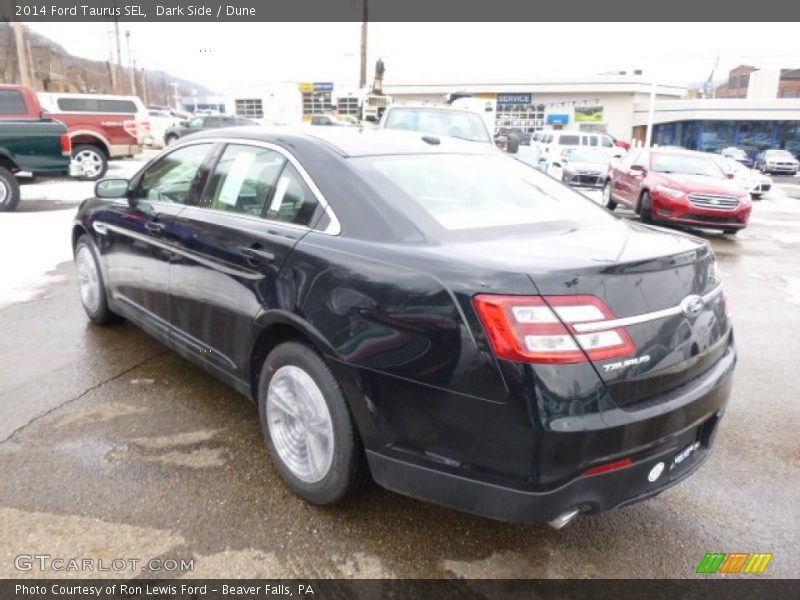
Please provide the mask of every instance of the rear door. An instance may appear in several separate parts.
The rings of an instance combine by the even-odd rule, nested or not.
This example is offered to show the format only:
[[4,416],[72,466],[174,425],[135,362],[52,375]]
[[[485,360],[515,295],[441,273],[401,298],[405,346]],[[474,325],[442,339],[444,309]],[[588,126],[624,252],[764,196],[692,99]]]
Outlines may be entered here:
[[220,146],[217,162],[197,205],[188,207],[177,216],[173,233],[179,257],[170,266],[170,308],[175,342],[202,355],[207,362],[239,379],[246,371],[254,318],[263,307],[282,304],[274,284],[281,267],[291,251],[321,214],[321,204],[296,163],[280,148],[266,144],[231,143]]

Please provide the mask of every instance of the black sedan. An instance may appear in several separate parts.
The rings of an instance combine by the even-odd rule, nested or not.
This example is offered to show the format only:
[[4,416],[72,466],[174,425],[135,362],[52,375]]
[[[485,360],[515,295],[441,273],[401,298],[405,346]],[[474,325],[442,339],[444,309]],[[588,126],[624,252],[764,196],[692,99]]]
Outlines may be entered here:
[[257,124],[248,118],[226,115],[210,115],[208,116],[197,116],[179,123],[168,128],[164,134],[164,143],[168,146],[173,144],[183,137],[190,134],[213,129],[225,128],[241,126],[252,126]]
[[549,522],[560,527],[580,513],[596,513],[652,496],[690,475],[706,460],[731,389],[735,358],[733,335],[714,257],[706,241],[622,220],[552,178],[490,146],[418,133],[331,128],[279,133],[240,128],[196,134],[163,151],[130,180],[108,179],[97,183],[96,196],[81,203],[72,231],[81,300],[90,319],[102,325],[127,318],[257,403],[267,447],[288,487],[317,505],[339,502],[371,476],[379,485],[419,498],[500,519]]

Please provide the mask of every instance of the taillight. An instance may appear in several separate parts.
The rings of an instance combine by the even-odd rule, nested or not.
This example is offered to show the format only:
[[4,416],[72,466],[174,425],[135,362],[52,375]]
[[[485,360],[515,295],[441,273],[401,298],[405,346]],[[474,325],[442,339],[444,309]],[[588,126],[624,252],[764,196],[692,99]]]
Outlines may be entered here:
[[587,295],[565,296],[513,296],[482,294],[474,297],[474,305],[497,357],[518,361],[546,363],[575,363],[585,361],[587,356],[592,360],[603,360],[631,355],[635,352],[635,346],[625,329],[620,327],[604,329],[587,333],[578,333],[572,326],[578,323],[599,323],[615,319],[614,314],[598,297]]
[[71,155],[72,146],[71,145],[71,139],[67,133],[63,133],[60,137],[61,145],[62,155],[69,156]]
[[586,476],[596,475],[609,472],[628,467],[633,464],[633,459],[627,458],[622,460],[597,466],[587,470],[581,475]]
[[133,137],[138,137],[138,123],[134,120],[126,120],[122,123],[124,131]]

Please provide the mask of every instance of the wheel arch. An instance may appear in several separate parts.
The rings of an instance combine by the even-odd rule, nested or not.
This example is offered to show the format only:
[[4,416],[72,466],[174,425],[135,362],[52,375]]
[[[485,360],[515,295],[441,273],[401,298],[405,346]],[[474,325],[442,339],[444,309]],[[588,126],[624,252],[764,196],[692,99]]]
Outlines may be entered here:
[[70,137],[73,149],[74,148],[79,145],[91,145],[96,147],[104,153],[107,159],[110,155],[110,146],[109,141],[95,132],[89,131],[78,131],[73,133],[72,133]]

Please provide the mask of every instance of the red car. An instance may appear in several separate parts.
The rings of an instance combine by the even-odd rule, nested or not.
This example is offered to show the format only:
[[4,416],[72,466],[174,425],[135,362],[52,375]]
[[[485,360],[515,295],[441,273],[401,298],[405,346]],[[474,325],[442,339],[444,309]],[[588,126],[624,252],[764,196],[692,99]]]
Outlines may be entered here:
[[655,148],[651,149],[635,149],[610,168],[608,178],[604,186],[603,197],[605,206],[612,210],[619,204],[633,208],[645,223],[658,222],[671,222],[693,226],[721,229],[727,234],[734,234],[746,227],[752,207],[748,192],[732,181],[712,160],[700,153],[675,148]]

